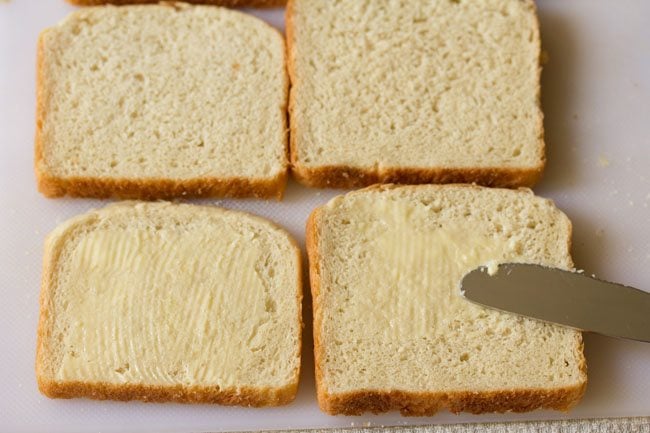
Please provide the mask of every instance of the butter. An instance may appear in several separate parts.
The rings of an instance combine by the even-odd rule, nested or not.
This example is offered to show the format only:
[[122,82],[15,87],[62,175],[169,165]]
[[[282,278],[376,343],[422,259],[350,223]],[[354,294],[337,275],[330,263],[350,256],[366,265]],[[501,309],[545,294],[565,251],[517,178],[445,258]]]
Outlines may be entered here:
[[446,224],[441,226],[431,225],[430,210],[424,205],[380,199],[371,203],[367,201],[359,202],[355,215],[363,215],[356,224],[355,230],[360,230],[368,241],[361,258],[350,258],[358,261],[353,267],[369,270],[366,274],[371,281],[349,281],[351,297],[349,305],[342,314],[359,317],[365,316],[364,322],[374,325],[356,330],[362,338],[376,338],[379,331],[384,341],[402,342],[409,338],[431,337],[440,329],[443,321],[455,316],[462,317],[470,309],[479,309],[460,297],[458,286],[463,275],[476,267],[489,261],[496,263],[510,257],[515,257],[517,247],[506,239],[477,234],[476,228],[462,223]]
[[134,382],[149,384],[213,383],[223,387],[252,383],[265,354],[254,352],[264,344],[258,331],[269,324],[274,302],[255,266],[263,256],[262,245],[231,230],[212,231],[198,230],[180,233],[180,229],[162,228],[158,231],[129,228],[124,229],[98,229],[85,235],[68,250],[66,291],[68,328],[64,335],[65,353],[55,378],[61,380],[107,381],[115,383]]
[[486,263],[485,264],[488,275],[493,276],[497,274],[499,266],[499,263],[495,260],[491,260]]

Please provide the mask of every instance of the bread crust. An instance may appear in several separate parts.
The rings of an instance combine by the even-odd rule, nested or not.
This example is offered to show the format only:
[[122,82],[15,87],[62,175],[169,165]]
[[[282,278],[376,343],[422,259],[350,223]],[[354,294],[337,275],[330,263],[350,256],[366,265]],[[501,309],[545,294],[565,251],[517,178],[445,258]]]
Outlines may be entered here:
[[40,158],[42,143],[37,141],[36,161],[35,168],[38,190],[47,197],[52,198],[68,196],[73,197],[102,198],[135,199],[150,200],[176,198],[221,197],[243,198],[248,197],[282,199],[288,176],[286,173],[279,173],[275,178],[267,179],[231,178],[212,178],[208,177],[189,179],[168,179],[160,178],[142,179],[87,177],[71,177],[65,178],[53,176],[41,169],[42,164]]
[[[214,197],[282,199],[288,178],[288,162],[284,163],[283,170],[274,177],[264,178],[230,177],[200,177],[187,179],[84,177],[60,177],[49,172],[44,159],[44,148],[42,129],[47,113],[48,94],[45,87],[44,52],[44,37],[46,30],[40,33],[37,44],[36,89],[36,124],[34,154],[34,167],[38,190],[48,198],[65,197],[133,199],[152,200],[158,199]],[[285,104],[288,98],[289,81],[286,76],[285,89]],[[287,130],[287,117],[283,116],[283,128]],[[285,135],[285,156],[288,152],[288,143]],[[100,0],[95,3],[90,2],[86,5],[105,3]]]
[[[148,402],[164,402],[217,404],[230,406],[265,407],[285,405],[293,401],[297,395],[301,366],[301,361],[297,365],[290,383],[282,387],[237,387],[221,388],[217,386],[155,385],[143,384],[119,384],[104,382],[58,381],[52,378],[48,372],[50,368],[48,358],[51,327],[49,325],[51,300],[54,284],[54,273],[61,249],[60,245],[63,241],[59,237],[53,240],[48,237],[45,242],[40,296],[39,297],[40,311],[37,332],[35,371],[39,391],[47,397],[68,399],[82,397],[98,400],[116,400],[123,401],[138,400]],[[300,248],[296,240],[279,225],[271,221],[253,214],[245,213],[249,217],[263,221],[284,232],[294,249],[297,267],[297,287],[296,301],[297,305],[298,341],[296,357],[301,360],[303,323],[302,312],[303,286],[302,277],[302,257]],[[244,213],[245,212],[222,209],[227,212]]]
[[51,398],[71,398],[84,397],[97,400],[114,400],[125,401],[138,400],[148,402],[166,402],[216,404],[231,406],[264,407],[284,405],[294,400],[297,390],[297,383],[280,388],[257,388],[249,387],[221,389],[216,387],[173,385],[117,384],[102,382],[82,382],[78,381],[58,382],[38,376],[38,384],[40,392]]
[[[285,5],[286,0],[182,0],[186,3],[199,4],[204,4],[229,7],[251,7],[268,8],[281,7]],[[145,4],[158,3],[162,0],[66,0],[68,3],[79,6],[86,6],[110,4],[116,5],[137,4]]]
[[[548,389],[536,388],[507,389],[491,391],[414,392],[389,389],[367,389],[344,393],[332,394],[327,390],[321,366],[325,358],[325,354],[321,337],[322,307],[318,301],[321,288],[319,242],[322,206],[313,211],[308,219],[306,227],[306,241],[313,306],[313,329],[316,385],[318,402],[322,411],[332,415],[360,415],[365,412],[380,413],[398,409],[403,416],[430,416],[445,408],[454,413],[467,412],[478,414],[489,412],[526,412],[541,408],[568,411],[580,401],[586,389],[587,383],[587,368],[583,350],[583,339],[581,333],[576,333],[576,349],[579,354],[579,369],[583,380],[575,386]],[[350,193],[355,194],[365,191],[395,189],[398,185],[374,185],[362,190]],[[482,188],[475,185],[447,185],[449,186],[467,188]],[[570,251],[572,236],[568,236],[567,242]],[[418,186],[410,186],[413,190]]]
[[285,15],[287,58],[287,68],[291,86],[288,112],[290,120],[289,147],[291,174],[303,185],[319,188],[342,188],[347,189],[365,187],[380,183],[390,184],[465,183],[475,183],[483,186],[508,188],[527,187],[531,188],[540,181],[546,164],[543,118],[543,112],[541,108],[541,41],[539,33],[539,20],[536,6],[533,0],[525,0],[526,5],[533,10],[535,18],[534,38],[539,52],[538,67],[536,71],[536,85],[535,96],[538,113],[536,121],[538,133],[537,142],[538,152],[542,156],[538,165],[529,167],[377,167],[365,167],[341,165],[309,166],[302,164],[298,158],[297,119],[293,86],[299,82],[295,66],[294,41],[295,33],[293,19],[294,0],[287,0]]
[[474,183],[484,186],[509,188],[526,187],[533,187],[540,179],[545,165],[529,169],[517,168],[483,167],[435,168],[399,167],[370,168],[346,166],[305,167],[299,163],[295,149],[293,130],[290,135],[291,145],[291,170],[293,175],[298,181],[307,186],[322,188],[354,188],[370,186],[376,184],[425,184],[432,183],[441,184]]

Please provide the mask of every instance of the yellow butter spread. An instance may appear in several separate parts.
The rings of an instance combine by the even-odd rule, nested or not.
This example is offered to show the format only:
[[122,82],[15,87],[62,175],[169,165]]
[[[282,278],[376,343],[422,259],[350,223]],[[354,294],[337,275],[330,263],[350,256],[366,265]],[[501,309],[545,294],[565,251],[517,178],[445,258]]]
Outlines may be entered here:
[[207,382],[225,386],[247,383],[248,377],[255,377],[256,363],[260,362],[253,353],[264,344],[257,332],[268,323],[273,307],[273,302],[256,265],[262,254],[262,246],[248,239],[242,243],[242,234],[231,230],[209,231],[196,229],[182,234],[178,229],[126,229],[98,229],[83,236],[70,250],[65,285],[67,305],[65,315],[70,322],[62,340],[66,348],[56,379],[161,384]]
[[378,332],[382,334],[384,340],[403,342],[405,338],[431,337],[442,325],[441,321],[453,319],[455,315],[462,318],[472,306],[459,295],[459,282],[463,275],[475,267],[490,261],[497,261],[516,257],[517,244],[503,237],[494,237],[467,223],[447,221],[437,224],[431,216],[432,209],[424,205],[380,199],[372,202],[366,200],[355,203],[354,215],[362,215],[354,228],[367,240],[358,264],[360,268],[369,270],[364,281],[352,282],[350,308],[344,313],[353,316],[365,315],[364,323],[377,325],[358,330],[360,335],[370,338],[376,337]]

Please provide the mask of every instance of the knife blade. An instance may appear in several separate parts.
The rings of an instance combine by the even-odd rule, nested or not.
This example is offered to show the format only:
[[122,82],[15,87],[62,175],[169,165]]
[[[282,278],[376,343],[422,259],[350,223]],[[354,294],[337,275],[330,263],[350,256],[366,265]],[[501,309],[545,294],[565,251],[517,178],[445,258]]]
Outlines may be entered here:
[[650,342],[650,293],[631,287],[594,278],[581,273],[532,264],[514,263],[499,264],[495,269],[482,266],[471,271],[463,277],[460,284],[461,294],[470,301],[491,308],[573,328],[584,331],[593,332],[608,336]]

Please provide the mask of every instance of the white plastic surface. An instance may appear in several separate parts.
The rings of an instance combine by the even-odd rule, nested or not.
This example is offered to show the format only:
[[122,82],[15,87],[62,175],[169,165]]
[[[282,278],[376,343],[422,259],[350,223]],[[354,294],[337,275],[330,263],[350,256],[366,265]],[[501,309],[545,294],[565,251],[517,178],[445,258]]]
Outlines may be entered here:
[[[541,411],[526,414],[458,415],[444,413],[428,418],[403,418],[396,413],[381,416],[333,417],[320,413],[315,400],[310,328],[306,327],[303,371],[298,398],[293,404],[278,409],[249,409],[202,405],[126,403],[83,400],[50,400],[38,394],[33,371],[43,237],[63,220],[104,203],[92,200],[46,199],[36,191],[32,167],[33,158],[35,49],[38,30],[53,24],[74,9],[60,0],[0,0],[0,431],[33,432],[131,431],[140,432],[204,431],[461,422],[650,415],[650,344],[586,335],[585,344],[589,368],[589,387],[583,402],[569,414]],[[650,290],[650,0],[539,0],[543,42],[550,58],[543,75],[543,88],[548,164],[543,182],[535,189],[538,194],[553,198],[574,222],[574,258],[577,266],[604,278]],[[223,206],[251,211],[281,223],[304,245],[304,223],[311,209],[332,197],[336,192],[307,189],[291,182],[283,203],[233,199],[219,202]],[[284,12],[277,10],[258,13],[275,25],[282,26]]]

